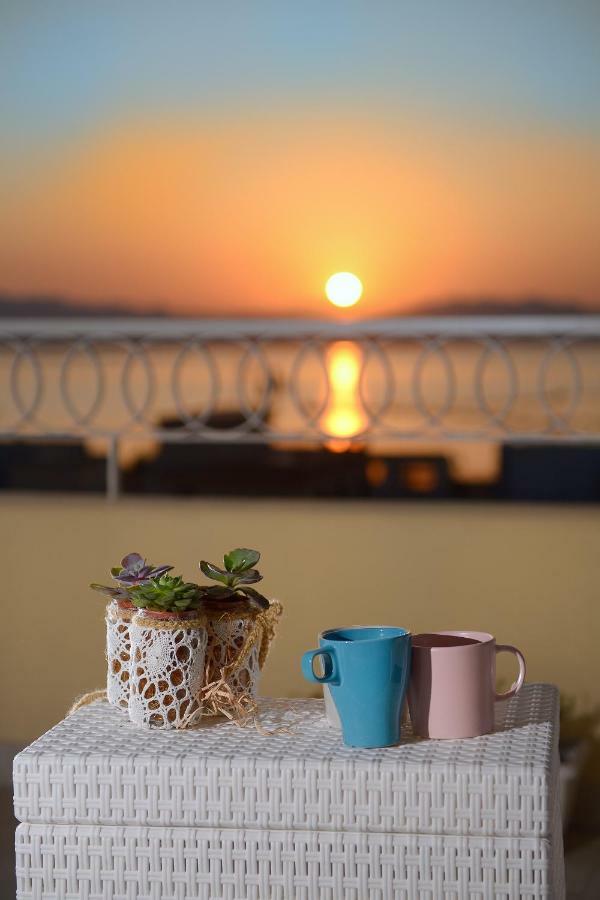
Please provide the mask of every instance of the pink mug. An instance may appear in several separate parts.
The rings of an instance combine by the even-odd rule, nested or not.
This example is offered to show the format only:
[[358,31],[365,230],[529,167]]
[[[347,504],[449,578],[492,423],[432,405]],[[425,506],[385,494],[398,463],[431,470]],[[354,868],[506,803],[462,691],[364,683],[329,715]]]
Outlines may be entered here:
[[[412,658],[408,697],[409,709],[414,733],[422,737],[441,739],[454,739],[472,737],[492,732],[494,723],[494,702],[516,696],[524,681],[526,672],[525,658],[518,649],[510,645],[497,645],[493,636],[487,633],[466,631],[448,631],[414,635],[412,639]],[[511,688],[503,694],[496,691],[496,654],[504,651],[514,653],[519,663],[519,675]]]

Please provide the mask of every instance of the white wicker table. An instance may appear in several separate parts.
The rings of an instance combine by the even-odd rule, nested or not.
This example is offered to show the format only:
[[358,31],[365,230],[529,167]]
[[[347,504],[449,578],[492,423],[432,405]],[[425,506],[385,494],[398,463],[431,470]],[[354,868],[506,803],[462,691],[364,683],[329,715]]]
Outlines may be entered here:
[[151,732],[134,727],[123,712],[100,702],[79,710],[18,755],[14,761],[15,808],[20,824],[16,833],[18,899],[152,900],[329,898],[417,900],[564,897],[562,845],[557,786],[558,693],[554,687],[539,684],[525,686],[518,698],[497,705],[496,731],[489,736],[468,740],[436,742],[407,738],[399,747],[380,750],[353,750],[343,747],[339,733],[326,723],[322,700],[262,700],[262,724],[267,728],[289,723],[292,733],[267,736],[220,721],[189,732]]

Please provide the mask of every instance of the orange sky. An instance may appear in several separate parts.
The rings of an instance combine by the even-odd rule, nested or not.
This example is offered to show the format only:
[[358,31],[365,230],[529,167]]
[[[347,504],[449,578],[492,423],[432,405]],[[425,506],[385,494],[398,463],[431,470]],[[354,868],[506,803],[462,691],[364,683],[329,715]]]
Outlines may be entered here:
[[323,284],[332,271],[354,270],[365,284],[361,315],[399,311],[423,300],[481,296],[571,298],[594,305],[599,299],[600,172],[597,143],[592,137],[512,124],[489,126],[478,132],[467,122],[428,123],[407,116],[393,126],[375,116],[296,114],[211,117],[192,125],[189,116],[123,122],[91,130],[64,149],[1,167],[0,288],[3,292],[51,294],[91,300],[122,300],[136,306],[161,305],[182,313],[326,313]]
[[123,303],[193,314],[332,314],[324,298],[324,282],[335,270],[352,270],[364,281],[364,297],[352,315],[385,314],[452,299],[567,300],[600,307],[600,53],[600,5],[592,3],[505,0],[494,4],[378,1],[377,15],[365,0],[210,4],[181,0],[176,9],[160,0],[145,0],[143,17],[137,4],[55,0],[51,3],[0,3],[0,294],[59,296],[78,302]]

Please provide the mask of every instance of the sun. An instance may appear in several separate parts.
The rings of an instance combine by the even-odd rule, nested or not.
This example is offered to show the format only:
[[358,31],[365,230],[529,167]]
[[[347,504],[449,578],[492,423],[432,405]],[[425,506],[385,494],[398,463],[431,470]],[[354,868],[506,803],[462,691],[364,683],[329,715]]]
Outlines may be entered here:
[[327,281],[325,287],[325,292],[328,299],[333,305],[342,308],[350,307],[356,304],[361,298],[363,291],[363,287],[362,283],[358,277],[352,273],[348,272],[338,272],[330,277]]

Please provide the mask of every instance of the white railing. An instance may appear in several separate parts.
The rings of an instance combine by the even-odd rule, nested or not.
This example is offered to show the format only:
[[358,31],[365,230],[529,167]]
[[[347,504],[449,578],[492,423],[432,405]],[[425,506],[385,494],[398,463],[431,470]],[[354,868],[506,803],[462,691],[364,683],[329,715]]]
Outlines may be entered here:
[[[116,319],[0,319],[1,441],[48,439],[95,441],[106,449],[109,492],[118,491],[118,449],[130,442],[255,442],[290,445],[338,442],[396,449],[403,443],[562,441],[600,442],[600,316],[397,318],[348,323],[282,319],[256,320]],[[218,419],[226,411],[237,413],[228,419]]]

